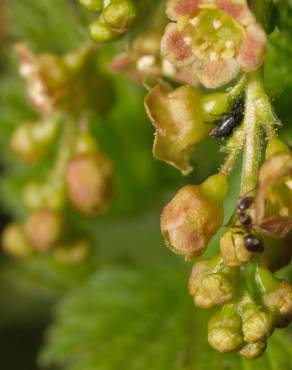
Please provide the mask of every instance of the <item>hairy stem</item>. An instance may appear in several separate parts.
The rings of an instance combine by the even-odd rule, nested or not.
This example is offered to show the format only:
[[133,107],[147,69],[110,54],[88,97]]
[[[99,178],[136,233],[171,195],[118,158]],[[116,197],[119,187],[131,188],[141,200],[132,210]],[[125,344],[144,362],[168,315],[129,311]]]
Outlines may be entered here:
[[261,94],[262,86],[262,80],[259,72],[255,72],[248,75],[248,82],[246,92],[244,127],[246,134],[246,140],[244,152],[244,157],[242,175],[241,194],[244,194],[255,191],[257,185],[259,166],[261,161],[262,151],[261,149],[263,132],[261,128],[261,125],[257,117],[257,110],[256,101],[260,98],[259,94]]

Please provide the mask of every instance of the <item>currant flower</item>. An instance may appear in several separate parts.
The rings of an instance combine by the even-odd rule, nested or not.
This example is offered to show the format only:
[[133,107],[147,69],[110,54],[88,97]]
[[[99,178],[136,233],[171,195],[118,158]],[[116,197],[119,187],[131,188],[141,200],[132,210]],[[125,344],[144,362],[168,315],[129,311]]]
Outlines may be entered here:
[[240,71],[249,72],[256,70],[262,65],[266,54],[267,38],[264,31],[249,8],[246,0],[168,0],[166,14],[171,21],[166,28],[161,44],[161,51],[163,56],[176,66],[192,66],[193,72],[206,88],[215,88],[226,84],[236,77]]
[[74,207],[81,212],[87,215],[91,215],[95,213],[103,213],[108,209],[111,203],[112,195],[112,185],[111,181],[113,172],[113,168],[112,161],[105,155],[99,152],[94,154],[81,154],[77,155],[70,160],[67,166],[65,174],[69,200]]
[[145,96],[145,106],[147,114],[156,130],[153,148],[153,154],[156,159],[162,160],[180,170],[185,175],[192,171],[192,167],[189,162],[193,147],[207,137],[210,130],[210,126],[204,123],[204,117],[202,105],[202,94],[198,89],[187,86],[182,86],[175,90],[169,90],[163,89],[161,85],[157,85]]
[[278,151],[270,156],[260,169],[259,180],[259,185],[255,201],[256,221],[256,225],[263,231],[273,236],[282,237],[288,234],[292,228],[292,153],[290,152]]
[[222,174],[217,174],[208,178],[205,182],[200,185],[188,185],[179,190],[175,196],[165,207],[161,216],[161,230],[167,247],[176,253],[184,255],[186,259],[193,259],[203,254],[210,240],[218,230],[223,222],[223,203],[227,190],[227,178]]

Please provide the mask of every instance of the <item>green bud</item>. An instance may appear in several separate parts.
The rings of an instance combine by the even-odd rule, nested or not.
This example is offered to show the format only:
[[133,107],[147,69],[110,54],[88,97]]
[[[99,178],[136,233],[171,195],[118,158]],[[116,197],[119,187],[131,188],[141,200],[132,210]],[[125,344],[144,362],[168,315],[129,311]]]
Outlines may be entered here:
[[262,355],[266,348],[267,344],[264,340],[263,342],[251,343],[247,344],[240,350],[239,354],[244,358],[250,360],[260,357]]
[[292,285],[285,281],[279,281],[275,288],[268,291],[263,295],[263,302],[265,306],[277,316],[277,326],[282,326],[289,322],[292,318]]
[[231,352],[239,350],[243,346],[244,342],[243,337],[241,331],[241,320],[238,314],[237,315],[236,305],[232,304],[227,304],[222,307],[221,311],[212,316],[208,324],[208,341],[211,346],[215,349],[220,352]]
[[11,149],[20,157],[24,160],[29,161],[35,161],[40,159],[44,154],[48,146],[54,138],[57,132],[59,121],[55,119],[52,119],[41,122],[33,123],[25,123],[18,126],[15,130],[11,138]]
[[85,7],[90,10],[97,11],[98,11],[102,10],[103,6],[103,0],[79,0],[80,3]]
[[97,152],[98,147],[95,139],[91,134],[87,132],[82,132],[78,137],[76,141],[75,148],[75,152],[78,156],[79,153],[80,155],[85,154],[93,154]]
[[286,143],[281,140],[277,138],[274,138],[269,141],[267,146],[265,155],[266,159],[267,159],[273,155],[274,153],[281,152],[289,152],[289,149]]
[[195,297],[195,302],[199,308],[203,297],[208,297],[211,302],[218,305],[224,304],[231,300],[233,295],[234,285],[232,280],[226,274],[220,273],[213,273],[215,274],[210,274],[203,278],[201,285],[198,290],[198,292]]
[[220,203],[222,203],[224,199],[226,196],[228,189],[228,185],[227,178],[224,174],[220,173],[218,173],[207,178],[204,183],[203,182],[200,186],[203,193],[214,201]]
[[109,28],[113,31],[119,33],[123,33],[127,31],[133,24],[136,18],[136,9],[132,1],[123,0],[119,1],[113,2],[103,9],[102,16],[104,21]]
[[91,38],[92,37],[94,41],[99,42],[107,42],[113,40],[117,37],[115,33],[103,22],[101,20],[97,19],[97,20],[91,23],[89,27],[90,27]]
[[4,251],[16,258],[26,258],[31,256],[33,252],[31,245],[21,225],[15,224],[11,224],[4,229],[2,236],[2,244]]
[[244,336],[244,340],[249,343],[255,343],[267,339],[271,334],[274,327],[274,323],[273,316],[268,312],[259,309],[249,295],[246,293],[239,306],[239,310],[242,320],[242,331]]
[[205,122],[212,122],[217,120],[229,110],[229,105],[227,95],[224,93],[213,93],[207,95],[203,97],[202,102],[203,109],[204,113],[204,118]]

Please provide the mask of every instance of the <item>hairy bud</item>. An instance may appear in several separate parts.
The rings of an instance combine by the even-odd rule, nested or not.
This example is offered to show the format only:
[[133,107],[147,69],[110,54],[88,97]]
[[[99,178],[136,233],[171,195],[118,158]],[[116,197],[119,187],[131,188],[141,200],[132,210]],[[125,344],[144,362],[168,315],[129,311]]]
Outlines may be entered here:
[[232,304],[227,304],[222,307],[221,311],[220,311],[213,315],[208,324],[208,341],[211,346],[215,349],[220,352],[231,352],[239,350],[243,346],[244,342],[243,337],[241,333],[241,320],[236,311],[236,305]]
[[97,212],[101,213],[106,211],[110,204],[112,193],[111,179],[113,170],[111,160],[106,156],[100,153],[93,155],[79,155],[72,159],[67,165],[66,174],[67,185],[70,201],[75,208],[85,214],[90,215]]
[[190,185],[183,187],[165,207],[161,216],[161,228],[167,247],[176,253],[184,255],[188,259],[192,259],[202,255],[209,241],[217,231],[223,222],[223,202],[227,189],[227,181],[224,175],[219,174],[210,177],[202,184],[198,186],[194,185]]
[[44,209],[33,212],[26,221],[24,226],[26,234],[31,242],[33,247],[37,250],[41,252],[45,252],[52,248],[61,236],[63,229],[63,222],[62,218],[60,214],[56,212]]

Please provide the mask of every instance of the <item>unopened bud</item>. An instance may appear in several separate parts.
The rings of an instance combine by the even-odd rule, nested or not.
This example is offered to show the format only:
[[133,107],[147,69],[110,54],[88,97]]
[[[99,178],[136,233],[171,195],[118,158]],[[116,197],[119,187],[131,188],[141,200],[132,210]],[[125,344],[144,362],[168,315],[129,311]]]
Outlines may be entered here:
[[97,20],[91,23],[90,26],[90,34],[94,41],[99,42],[105,42],[110,41],[116,38],[116,34],[110,29],[108,25],[107,25],[99,19],[97,19]]
[[255,359],[261,356],[265,350],[267,345],[268,344],[264,341],[260,342],[246,344],[240,351],[239,354],[244,358],[250,360]]
[[253,254],[246,249],[243,242],[244,235],[238,234],[236,229],[231,229],[224,233],[220,240],[220,249],[222,257],[224,261],[227,266],[238,266],[245,262],[249,261],[252,258]]
[[277,152],[289,152],[289,149],[286,143],[281,140],[277,138],[274,138],[269,141],[267,146],[265,155],[266,159],[267,159]]
[[132,1],[126,0],[117,0],[119,1],[112,2],[104,8],[102,13],[102,17],[107,26],[113,31],[121,34],[126,32],[133,24],[136,18],[136,10],[135,6]]
[[66,175],[69,198],[74,207],[75,207],[82,212],[89,215],[99,212],[105,212],[108,208],[110,204],[112,193],[111,176],[112,178],[112,162],[108,157],[100,153],[93,155],[80,155],[72,159],[67,166]]
[[223,222],[223,202],[227,189],[227,183],[225,175],[213,175],[200,186],[190,185],[183,187],[165,207],[161,216],[161,230],[167,246],[175,253],[184,255],[188,259],[192,259],[202,255],[206,248],[209,241],[217,231]]
[[85,7],[90,10],[95,11],[100,11],[102,9],[103,5],[103,0],[79,0],[80,3]]
[[15,224],[11,224],[4,229],[2,236],[2,244],[4,251],[16,258],[26,258],[32,256],[33,250],[31,245],[21,225]]
[[60,214],[56,212],[44,209],[33,212],[27,220],[25,224],[25,231],[34,248],[38,251],[43,252],[47,251],[52,248],[55,243],[57,242],[61,235],[63,230],[63,222],[62,218]]
[[204,119],[206,123],[215,121],[221,118],[219,117],[223,115],[229,110],[229,107],[227,95],[227,94],[223,93],[213,93],[205,95],[202,99],[202,103],[204,114]]
[[239,310],[242,320],[242,331],[244,336],[244,340],[249,343],[254,343],[266,340],[271,335],[274,325],[273,317],[270,313],[259,309],[255,303],[247,293],[245,295],[239,305]]
[[280,281],[275,288],[267,292],[263,296],[263,301],[266,307],[273,312],[279,315],[281,319],[286,320],[292,320],[292,285],[285,281]]
[[243,346],[244,342],[243,337],[241,331],[241,320],[237,313],[235,304],[227,304],[222,307],[221,311],[212,316],[208,324],[208,341],[211,346],[215,349],[220,352],[231,352],[239,350]]

